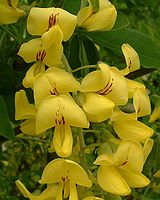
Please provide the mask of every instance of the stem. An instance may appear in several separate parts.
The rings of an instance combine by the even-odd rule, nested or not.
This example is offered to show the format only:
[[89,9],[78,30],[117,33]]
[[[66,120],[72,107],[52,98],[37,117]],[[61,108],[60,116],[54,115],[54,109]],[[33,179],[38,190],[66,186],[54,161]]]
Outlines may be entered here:
[[71,74],[72,74],[72,70],[65,55],[64,52],[62,56],[62,61],[67,71]]
[[72,70],[72,73],[74,73],[82,69],[96,68],[96,66],[94,65],[86,65],[88,66],[83,66],[78,68],[74,70]]

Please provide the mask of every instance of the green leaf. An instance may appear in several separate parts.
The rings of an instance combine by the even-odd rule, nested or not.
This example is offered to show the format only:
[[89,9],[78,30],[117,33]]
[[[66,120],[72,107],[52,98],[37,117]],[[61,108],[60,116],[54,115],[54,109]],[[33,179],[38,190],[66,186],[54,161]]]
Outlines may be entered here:
[[0,95],[0,135],[1,135],[9,139],[14,139],[15,135],[10,122],[7,111],[5,103],[2,97]]
[[143,33],[134,29],[126,28],[118,30],[105,32],[88,32],[87,35],[96,43],[103,46],[112,51],[116,54],[118,55],[122,55],[121,48],[122,44],[124,43],[128,43],[136,50],[139,55],[141,63],[141,65],[145,68],[160,68],[160,44],[159,44],[153,40],[152,39],[152,38]]
[[124,14],[120,13],[118,13],[116,21],[114,26],[112,30],[113,31],[114,31],[125,28],[128,26],[130,25],[128,24],[130,24],[128,19]]
[[81,1],[82,0],[64,0],[63,9],[68,11],[69,12],[73,14],[77,14],[80,9]]

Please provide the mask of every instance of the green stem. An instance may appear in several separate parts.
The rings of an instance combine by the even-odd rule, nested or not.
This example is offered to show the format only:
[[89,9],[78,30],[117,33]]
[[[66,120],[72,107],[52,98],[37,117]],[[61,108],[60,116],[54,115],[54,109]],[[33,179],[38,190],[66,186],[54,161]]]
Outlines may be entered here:
[[4,26],[0,26],[5,32],[6,32],[19,43],[19,39],[11,32]]
[[65,55],[63,52],[62,59],[63,65],[64,65],[67,71],[71,74],[72,74],[72,70]]
[[78,68],[74,70],[72,70],[72,73],[74,73],[82,69],[96,68],[96,66],[94,65],[86,65],[88,66],[83,66]]

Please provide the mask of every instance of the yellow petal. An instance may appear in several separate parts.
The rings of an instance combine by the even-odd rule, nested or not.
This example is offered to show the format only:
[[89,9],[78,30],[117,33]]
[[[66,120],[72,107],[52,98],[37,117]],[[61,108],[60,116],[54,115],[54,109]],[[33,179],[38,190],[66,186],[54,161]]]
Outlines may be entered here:
[[128,120],[128,121],[132,120],[136,120],[137,118],[137,116],[135,112],[133,113],[125,113],[119,110],[118,111],[114,111],[111,117],[110,118],[111,121],[119,121]]
[[140,117],[148,115],[151,113],[151,109],[150,100],[146,90],[144,87],[143,87],[136,89],[136,90],[133,95],[133,104],[138,117]]
[[22,44],[19,50],[18,55],[20,56],[28,63],[35,61],[36,61],[36,55],[41,48],[41,46],[42,42],[40,38],[36,38],[34,39],[33,39],[28,42]]
[[15,97],[15,107],[16,109],[15,114],[15,118],[16,120],[27,119],[34,119],[36,114],[36,110],[34,105],[29,103],[25,92],[24,90],[19,90],[21,91],[16,92]]
[[31,66],[27,72],[23,80],[23,82],[22,82],[24,87],[28,88],[32,87],[30,88],[33,88],[34,81],[36,76],[40,73],[46,72],[45,71],[45,66],[42,64],[38,62],[37,62]]
[[56,22],[60,28],[63,33],[63,40],[66,41],[70,38],[73,33],[77,23],[77,17],[64,10],[60,8],[56,8],[52,7],[53,8],[32,8],[29,14],[27,24],[27,28],[29,33],[33,35],[41,35],[47,31],[50,27],[50,19],[55,17],[56,18]]
[[123,120],[119,121],[114,121],[113,123],[113,127],[118,136],[122,139],[129,139],[134,140],[139,142],[144,140],[152,136],[153,135],[153,131],[152,129],[141,122],[134,120],[126,120],[122,121]]
[[72,134],[70,126],[64,125],[58,125],[60,126],[56,126],[54,131],[53,142],[54,147],[56,152],[58,156],[63,157],[69,157],[71,155],[72,151],[73,141]]
[[76,186],[74,183],[69,182],[70,187],[70,191],[69,200],[78,200],[78,196]]
[[135,173],[129,170],[118,169],[119,172],[122,176],[129,186],[130,187],[135,188],[139,188],[147,186],[150,182],[150,181],[147,177],[140,173]]
[[34,87],[34,92],[35,104],[38,106],[41,101],[47,96],[52,94],[54,95],[58,95],[64,93],[73,92],[78,90],[80,85],[78,81],[70,74],[64,70],[58,68],[52,67],[45,72],[45,73],[40,75],[36,77]]
[[[89,121],[94,122],[101,122],[108,119],[111,115],[114,107],[116,105],[113,102],[106,98],[101,95],[94,93],[89,93],[87,94],[86,95],[86,100],[84,104],[83,103],[83,108]],[[95,105],[97,106],[92,106]]]
[[104,166],[100,166],[97,172],[97,177],[98,183],[102,189],[108,192],[115,194],[124,196],[129,194],[131,191],[129,187],[125,181],[114,167]]
[[114,6],[112,5],[92,15],[87,19],[84,22],[81,26],[85,28],[88,31],[96,31],[98,30],[107,31],[113,28],[114,25],[116,20],[117,14],[117,12]]
[[143,147],[144,155],[144,164],[146,161],[148,156],[151,152],[153,147],[154,141],[153,139],[148,138],[145,142]]
[[36,120],[36,130],[37,134],[46,130],[57,125],[68,125],[78,127],[82,127],[86,128],[90,125],[89,124],[85,115],[82,109],[76,104],[72,98],[67,95],[60,95],[55,97],[55,95],[51,95],[51,96],[46,97],[41,103],[38,109]]
[[131,170],[129,171],[136,172],[142,172],[144,161],[144,152],[142,146],[141,147],[140,143],[130,140],[126,140],[122,141],[117,150],[115,154],[114,153],[115,165],[119,166],[119,168],[124,169]]
[[28,135],[35,136],[36,135],[36,131],[35,127],[36,129],[35,124],[36,126],[35,122],[36,123],[35,119],[28,119],[26,120],[20,124],[20,128],[22,132],[23,133]]
[[106,86],[110,79],[110,67],[104,63],[101,63],[99,64],[100,70],[97,70],[90,73],[85,76],[81,84],[80,91],[85,92],[98,92],[96,91],[100,90]]
[[160,178],[160,170],[158,170],[153,176],[157,178]]
[[136,81],[132,80],[126,79],[127,80],[128,88],[128,94],[129,98],[133,98],[134,93],[137,89],[143,87],[141,88],[145,88],[146,87],[142,84]]
[[41,179],[41,183],[47,183],[49,184],[59,182],[63,182],[63,179],[67,177],[71,181],[69,182],[74,183],[82,186],[91,187],[91,182],[89,179],[87,174],[81,166],[75,162],[67,159],[57,158],[59,159],[56,159],[47,164],[47,165],[44,170]]
[[114,159],[112,155],[102,154],[101,156],[100,154],[94,162],[95,165],[101,165],[112,166],[114,163]]
[[19,180],[15,181],[15,182],[18,188],[21,192],[25,198],[29,198],[31,200],[33,199],[33,196],[22,183],[20,180]]
[[82,200],[104,200],[102,198],[91,196],[87,197]]
[[136,51],[128,44],[123,44],[122,47],[122,51],[124,55],[126,62],[127,66],[124,70],[120,71],[125,75],[126,75],[131,72],[138,70],[140,67],[140,62],[139,57]]
[[5,0],[1,0],[0,7],[1,12],[0,15],[0,24],[9,24],[17,22],[19,18],[25,15],[25,13],[22,9],[18,8],[17,7],[18,1],[16,0],[15,2],[14,0],[10,1]]
[[155,106],[155,107],[150,117],[149,122],[152,123],[156,121],[156,120],[160,118],[160,106]]
[[43,34],[41,38],[42,40],[42,48],[46,49],[50,47],[50,46],[58,43],[61,44],[63,39],[63,34],[61,30],[58,25],[54,25],[56,26],[51,27],[48,31]]

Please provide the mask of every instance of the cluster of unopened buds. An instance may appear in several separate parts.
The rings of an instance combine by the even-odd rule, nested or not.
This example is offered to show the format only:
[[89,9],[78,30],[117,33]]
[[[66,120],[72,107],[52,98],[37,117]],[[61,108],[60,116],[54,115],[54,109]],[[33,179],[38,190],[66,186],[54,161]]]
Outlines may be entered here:
[[[151,111],[149,98],[145,86],[139,82],[128,79],[126,75],[140,68],[140,63],[138,53],[128,44],[122,44],[122,51],[126,62],[126,66],[122,71],[115,67],[111,67],[105,63],[99,61],[92,71],[84,77],[80,79],[74,77],[72,70],[69,66],[63,52],[63,42],[69,41],[77,26],[83,28],[87,31],[106,31],[112,29],[116,20],[117,14],[115,7],[108,0],[99,0],[99,11],[95,11],[90,1],[88,0],[88,6],[80,9],[77,16],[74,15],[60,8],[41,8],[35,7],[31,8],[27,21],[27,29],[30,34],[37,37],[21,45],[18,54],[28,63],[35,62],[27,72],[23,80],[23,87],[33,89],[34,99],[34,104],[29,103],[24,89],[16,92],[15,100],[16,114],[16,120],[22,120],[20,126],[22,133],[32,136],[36,136],[44,134],[49,129],[54,130],[50,150],[55,151],[59,157],[48,163],[43,172],[39,184],[47,184],[46,189],[38,196],[32,195],[18,179],[16,185],[25,197],[31,200],[48,200],[53,199],[60,200],[68,198],[71,200],[99,200],[104,198],[103,195],[95,198],[94,194],[85,196],[85,188],[83,194],[78,193],[76,185],[91,188],[92,184],[99,185],[103,191],[123,196],[130,194],[132,188],[146,187],[149,183],[149,179],[142,174],[144,164],[153,146],[153,142],[150,138],[153,134],[153,130],[138,120],[139,117],[149,115]],[[76,129],[78,134],[83,136],[83,130],[88,130],[92,131],[92,124],[102,123],[103,121],[113,127],[114,135],[108,135],[108,139],[105,141],[107,149],[99,151],[98,156],[94,162],[96,177],[92,175],[92,170],[82,168],[80,159],[70,159],[74,148],[81,152],[79,135],[76,144],[74,144],[72,133],[73,127]],[[125,109],[128,104],[132,107],[132,112],[126,114]],[[113,144],[114,148],[110,148]]]

